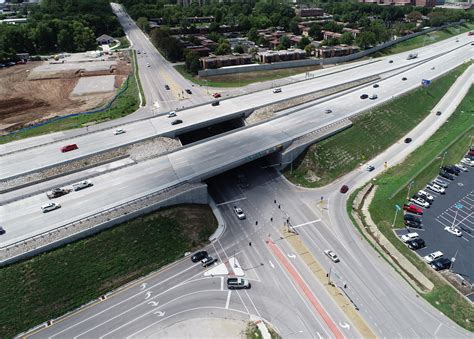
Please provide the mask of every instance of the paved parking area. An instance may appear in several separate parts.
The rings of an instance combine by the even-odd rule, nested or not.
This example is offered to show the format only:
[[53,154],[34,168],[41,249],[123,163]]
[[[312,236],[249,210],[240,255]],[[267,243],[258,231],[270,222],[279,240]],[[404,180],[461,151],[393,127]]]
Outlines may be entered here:
[[[443,252],[444,256],[451,259],[455,257],[455,261],[452,267],[452,271],[463,277],[467,281],[474,283],[474,197],[474,168],[469,168],[469,172],[461,172],[459,176],[454,179],[446,190],[446,194],[442,195],[430,191],[428,192],[436,198],[430,208],[425,209],[422,218],[423,229],[410,229],[397,231],[398,235],[404,234],[408,232],[417,232],[421,238],[425,240],[426,247],[416,251],[420,256],[424,256],[435,251],[439,251]],[[454,226],[462,231],[462,236],[458,237],[446,231],[444,228]]]

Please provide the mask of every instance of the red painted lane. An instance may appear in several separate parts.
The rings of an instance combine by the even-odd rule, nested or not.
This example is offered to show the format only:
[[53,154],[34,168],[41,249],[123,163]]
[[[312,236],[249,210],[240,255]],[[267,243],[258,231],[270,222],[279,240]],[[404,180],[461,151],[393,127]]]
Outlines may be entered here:
[[271,241],[266,241],[272,251],[278,259],[288,272],[293,279],[302,290],[315,309],[327,325],[335,337],[335,338],[340,339],[344,338],[343,334],[339,330],[336,325],[329,316],[320,304],[317,299],[303,280],[299,273],[295,270],[291,264],[277,246]]

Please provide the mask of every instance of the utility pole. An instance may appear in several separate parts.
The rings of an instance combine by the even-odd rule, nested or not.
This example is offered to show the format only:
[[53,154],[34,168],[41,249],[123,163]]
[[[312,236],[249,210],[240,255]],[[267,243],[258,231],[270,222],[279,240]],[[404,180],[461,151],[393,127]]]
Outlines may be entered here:
[[442,160],[440,168],[442,168],[444,163],[445,157],[447,155],[447,151],[446,150],[443,154]]
[[413,179],[410,183],[408,188],[407,199],[408,201],[410,198],[410,191],[414,183],[414,181]]

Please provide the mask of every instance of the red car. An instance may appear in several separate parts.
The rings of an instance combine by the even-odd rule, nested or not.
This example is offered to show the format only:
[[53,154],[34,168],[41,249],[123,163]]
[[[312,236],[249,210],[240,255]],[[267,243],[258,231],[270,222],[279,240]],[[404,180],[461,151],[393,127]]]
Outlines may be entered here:
[[343,194],[347,192],[349,188],[348,187],[347,185],[343,185],[340,190],[341,194],[342,192]]
[[214,93],[213,96],[214,98],[218,98],[222,96],[221,95],[220,93]]
[[415,206],[417,205],[411,204],[408,205],[404,203],[403,208],[406,212],[414,213],[415,214],[422,215],[423,213],[423,212],[422,208]]
[[77,144],[71,144],[64,146],[61,148],[61,152],[63,153],[78,149],[78,148]]

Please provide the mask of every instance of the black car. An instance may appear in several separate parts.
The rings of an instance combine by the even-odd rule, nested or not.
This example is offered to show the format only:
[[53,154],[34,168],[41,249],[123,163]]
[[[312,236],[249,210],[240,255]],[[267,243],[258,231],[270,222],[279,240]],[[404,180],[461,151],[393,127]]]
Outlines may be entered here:
[[181,124],[183,121],[179,119],[175,120],[170,123],[173,125]]
[[406,81],[407,79],[408,78],[404,77],[403,76],[402,81]]
[[368,95],[367,94],[363,94],[359,97],[362,99],[367,99],[368,97]]
[[404,223],[407,227],[414,228],[419,228],[421,229],[422,227],[421,222],[419,222],[411,220],[405,220]]
[[200,251],[196,253],[191,257],[192,262],[198,262],[207,257],[208,256],[208,252],[206,251]]
[[438,116],[439,116],[443,113],[441,111],[437,111],[436,114]]
[[379,86],[379,84],[375,84],[374,83],[373,88],[378,88]]
[[393,60],[389,60],[389,63],[393,63]]
[[413,140],[410,138],[405,138],[404,142],[407,143],[409,143]]
[[218,101],[214,101],[216,102],[212,102],[211,105],[213,106],[217,106],[221,103]]
[[170,87],[167,85],[165,85],[165,89],[168,90],[170,90]]
[[443,169],[444,170],[449,173],[451,174],[458,175],[459,175],[461,171],[457,168],[454,166],[444,166]]
[[451,260],[448,258],[442,257],[440,258],[435,260],[430,263],[432,264],[430,264],[432,268],[438,271],[440,270],[449,269],[451,265]]
[[6,233],[5,229],[2,229],[4,228],[0,226],[0,235],[2,235]]
[[416,222],[420,224],[422,223],[422,219],[419,217],[415,215],[411,214],[405,214],[404,216],[404,220],[412,221]]
[[189,89],[184,90],[187,92],[185,93],[192,94],[192,91]]
[[407,242],[408,247],[413,250],[416,250],[425,247],[425,243],[423,239],[419,238],[418,238],[411,240]]
[[454,180],[454,176],[446,171],[442,170],[439,173],[440,176],[442,177],[450,180]]

